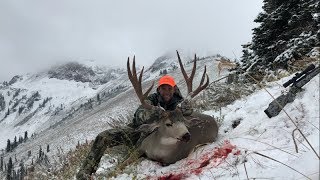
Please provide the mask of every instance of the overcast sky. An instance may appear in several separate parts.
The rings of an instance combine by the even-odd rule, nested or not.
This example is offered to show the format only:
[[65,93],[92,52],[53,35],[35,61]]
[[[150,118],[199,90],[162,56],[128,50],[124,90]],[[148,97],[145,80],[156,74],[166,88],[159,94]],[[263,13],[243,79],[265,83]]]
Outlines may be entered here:
[[137,64],[148,66],[158,57],[169,51],[177,49],[189,53],[197,53],[202,56],[216,53],[232,58],[241,58],[241,45],[251,41],[252,29],[257,26],[253,21],[262,9],[262,0],[192,0],[137,0],[133,1],[127,0],[93,0],[89,1],[75,0],[32,0],[28,1],[8,0],[0,0],[0,82],[11,79],[13,75],[37,71],[42,68],[50,66],[60,61],[81,60],[92,59],[100,64],[124,66],[128,56],[136,55]]

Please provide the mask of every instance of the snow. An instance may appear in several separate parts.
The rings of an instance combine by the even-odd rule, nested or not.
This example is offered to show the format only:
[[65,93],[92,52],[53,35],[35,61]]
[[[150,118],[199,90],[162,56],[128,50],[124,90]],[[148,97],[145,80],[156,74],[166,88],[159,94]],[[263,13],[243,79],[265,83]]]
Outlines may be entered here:
[[[223,117],[223,121],[220,128],[218,140],[214,143],[200,148],[186,158],[168,166],[164,167],[155,162],[144,159],[135,167],[133,166],[126,169],[134,168],[134,173],[126,173],[120,174],[114,179],[126,179],[133,178],[135,174],[140,179],[156,179],[160,178],[195,179],[247,179],[246,171],[249,178],[264,179],[306,179],[307,177],[311,179],[319,179],[319,160],[317,156],[311,149],[304,138],[297,132],[294,133],[297,141],[298,153],[295,152],[295,148],[292,136],[292,132],[295,128],[294,121],[319,155],[319,75],[314,78],[303,88],[306,90],[298,94],[294,102],[287,104],[282,112],[277,116],[269,119],[264,112],[268,105],[273,99],[269,94],[276,97],[287,90],[280,85],[285,82],[292,76],[284,78],[278,81],[267,84],[265,89],[262,89],[243,99],[238,100],[232,104],[222,108],[221,112],[212,111],[207,111],[203,113],[219,117],[221,113]],[[206,159],[210,163],[200,168],[201,160],[207,153],[214,152],[216,148],[223,147],[226,141],[235,146],[234,150],[224,159],[218,159],[213,157]],[[107,173],[106,169],[110,167],[110,163],[106,163],[106,157],[102,162],[97,173],[103,174]],[[240,124],[234,129],[231,126],[234,120],[240,120]],[[264,155],[279,161],[279,162],[269,159]],[[234,155],[239,150],[240,154]],[[243,167],[246,159],[245,168]],[[278,163],[280,162],[288,166]]]
[[[136,177],[140,179],[176,178],[191,179],[247,179],[247,174],[250,179],[307,179],[302,174],[312,179],[319,179],[319,159],[299,132],[295,132],[298,149],[297,154],[291,132],[296,128],[293,122],[299,127],[315,150],[319,155],[319,74],[304,86],[304,91],[298,94],[294,102],[287,104],[282,112],[277,116],[270,119],[263,112],[271,101],[276,97],[289,90],[280,86],[294,75],[264,85],[264,89],[258,90],[249,96],[240,99],[218,111],[211,110],[202,112],[221,120],[218,138],[216,142],[200,147],[188,157],[168,166],[164,167],[155,162],[141,158],[138,165],[131,165],[113,179],[131,179]],[[37,152],[39,146],[45,147],[46,144],[50,144],[51,149],[50,153],[55,157],[57,148],[68,150],[75,147],[79,140],[81,144],[86,140],[93,140],[98,133],[110,128],[108,122],[113,119],[120,119],[133,114],[139,103],[131,87],[116,96],[107,100],[89,111],[74,117],[54,128],[45,129],[51,124],[52,119],[46,116],[44,112],[39,113],[23,126],[14,127],[15,122],[19,120],[14,114],[10,114],[0,125],[0,148],[5,148],[7,139],[22,135],[27,128],[29,136],[34,132],[40,133],[35,138],[22,144],[13,152],[5,155],[5,161],[16,154],[19,159],[23,159],[28,151]],[[56,106],[63,104],[68,110],[95,96],[99,93],[107,91],[121,83],[129,85],[127,74],[116,74],[118,78],[94,89],[88,83],[51,79],[44,75],[27,75],[21,80],[13,84],[11,88],[19,88],[28,89],[29,96],[36,91],[40,92],[42,98],[53,97],[50,103]],[[217,62],[210,57],[199,62],[196,75],[194,84],[200,81],[204,64],[208,65],[207,69],[211,82],[219,78],[217,74]],[[101,176],[109,173],[115,165],[116,159],[105,153],[96,175]],[[174,76],[182,94],[186,95],[185,83],[179,69],[168,72]],[[153,81],[159,77],[159,71],[152,72],[146,70],[143,87],[148,88]],[[289,166],[295,170],[263,156],[268,156]],[[186,64],[187,73],[191,70],[193,64]],[[236,120],[241,123],[235,128],[231,127]],[[7,98],[6,89],[1,93]],[[228,72],[223,71],[222,76]]]

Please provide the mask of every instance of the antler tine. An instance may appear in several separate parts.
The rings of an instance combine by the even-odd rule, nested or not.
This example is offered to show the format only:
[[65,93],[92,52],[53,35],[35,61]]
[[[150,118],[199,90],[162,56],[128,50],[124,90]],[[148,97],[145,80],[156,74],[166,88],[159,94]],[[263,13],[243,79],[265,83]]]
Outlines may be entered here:
[[135,56],[134,54],[132,66],[132,71],[133,77],[135,81],[135,84],[134,85],[138,92],[142,92],[142,89],[140,85],[139,87],[139,83],[141,82],[137,81],[136,67],[135,64]]
[[147,109],[152,109],[153,107],[153,106],[145,102],[145,100],[147,97],[149,93],[152,89],[154,85],[154,81],[153,83],[144,94],[142,91],[142,87],[141,86],[142,82],[142,78],[144,67],[142,69],[139,76],[139,80],[136,73],[135,61],[135,57],[134,55],[132,66],[132,70],[131,72],[130,65],[130,59],[128,56],[127,65],[127,69],[129,80],[130,80],[137,95],[143,107],[144,107]]
[[[191,98],[192,98],[198,94],[209,85],[209,77],[207,73],[206,75],[206,67],[205,65],[204,72],[201,79],[200,84],[196,90],[192,93]],[[207,78],[207,80],[205,84],[203,85],[205,78],[206,76]]]
[[[143,98],[146,99],[149,93],[152,89],[154,85],[154,81],[152,84],[148,89],[143,95]],[[139,83],[141,86],[142,82],[142,77],[144,69],[144,65],[140,73],[139,79]],[[142,93],[142,88],[141,91]]]
[[190,79],[187,74],[182,63],[180,56],[177,50],[176,50],[178,58],[178,60],[180,67],[182,73],[186,82],[188,91],[188,95],[191,91],[192,93],[192,81],[190,81]]
[[[196,71],[196,60],[197,60],[196,54],[194,55],[194,64],[193,64],[192,72],[191,71],[190,80],[191,80],[191,82],[192,82]],[[192,83],[191,83],[192,84]]]
[[[188,91],[188,95],[192,96],[190,97],[192,98],[198,94],[204,89],[208,86],[209,82],[209,78],[207,74],[206,73],[206,65],[202,76],[202,78],[198,87],[195,91],[192,91],[192,86],[193,80],[196,70],[196,62],[197,58],[195,53],[194,60],[194,62],[192,70],[190,77],[189,78],[184,68],[179,54],[176,50],[180,67],[181,70],[187,85]],[[207,81],[203,85],[205,78],[206,77],[207,77]]]

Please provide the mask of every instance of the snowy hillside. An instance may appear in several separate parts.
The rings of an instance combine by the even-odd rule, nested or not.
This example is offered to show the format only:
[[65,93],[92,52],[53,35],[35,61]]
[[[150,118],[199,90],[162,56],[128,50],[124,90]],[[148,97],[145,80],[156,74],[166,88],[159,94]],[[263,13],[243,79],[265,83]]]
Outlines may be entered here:
[[[286,91],[281,85],[294,76],[282,78],[278,81],[266,84],[266,89],[262,89],[245,98],[238,100],[232,104],[222,108],[221,111],[204,111],[205,114],[212,115],[220,120],[220,124],[219,137],[217,142],[201,147],[191,154],[185,159],[179,161],[174,164],[164,167],[157,163],[149,160],[143,159],[138,164],[131,167],[127,167],[123,172],[118,174],[114,179],[130,179],[134,178],[141,179],[211,179],[279,179],[283,180],[292,179],[319,179],[319,89],[319,75],[314,78],[304,87],[304,91],[298,94],[296,100],[292,103],[288,104],[284,109],[278,116],[269,119],[263,111],[267,108],[269,103],[273,100],[269,93],[276,97]],[[97,177],[103,177],[114,171],[113,167],[116,163],[110,160],[112,158],[106,154],[97,172]],[[316,155],[301,134],[295,131],[295,138],[297,145],[297,152],[295,152],[295,145],[292,137],[292,133],[295,127],[292,121],[299,127],[317,153]],[[289,117],[285,114],[288,113]]]
[[[289,114],[290,118],[282,111],[279,115],[270,119],[262,112],[273,99],[267,92],[276,97],[288,90],[280,86],[293,75],[265,85],[266,90],[260,88],[256,85],[251,84],[250,92],[255,91],[250,95],[241,94],[240,99],[227,106],[222,107],[221,110],[207,110],[202,113],[215,116],[220,125],[218,140],[214,143],[199,148],[187,158],[165,167],[161,166],[157,163],[142,158],[138,164],[127,167],[123,172],[118,172],[115,179],[130,179],[136,177],[140,179],[237,179],[255,178],[288,179],[319,179],[319,159],[299,133],[295,131],[298,153],[295,152],[295,147],[292,136],[292,132],[295,128],[291,120],[300,128],[319,155],[319,75],[313,79],[304,87],[305,91],[298,94],[296,100],[285,107],[285,111]],[[65,154],[71,149],[75,149],[78,143],[82,144],[95,138],[97,134],[109,128],[109,122],[116,120],[130,119],[139,104],[124,69],[112,70],[113,79],[103,84],[99,84],[62,79],[49,78],[47,74],[28,75],[15,78],[16,82],[1,87],[1,92],[10,111],[9,115],[0,122],[1,146],[5,149],[7,141],[15,136],[22,136],[25,131],[36,134],[9,152],[2,151],[3,161],[7,163],[9,158],[13,158],[15,170],[21,169],[21,161],[27,169],[39,158],[39,149],[51,148],[46,153],[46,162],[42,170],[49,173],[61,167],[61,158],[66,158]],[[176,82],[183,95],[186,95],[186,86],[179,68],[172,68],[177,60],[172,55],[165,58],[159,58],[145,73],[143,87],[148,88],[152,82],[157,80],[164,69],[176,78]],[[194,85],[197,85],[200,80],[204,66],[206,64],[210,82],[219,79],[217,69],[218,57],[211,56],[204,58],[200,58],[197,64],[197,74]],[[198,101],[208,101],[213,98],[211,91],[218,91],[225,96],[232,96],[236,89],[241,89],[244,84],[227,85],[224,80],[211,84],[206,93],[198,97]],[[96,175],[97,178],[106,177],[112,172],[117,163],[117,159],[106,154],[103,158]],[[35,100],[31,109],[22,111],[21,115],[12,110],[13,102],[19,101],[19,105],[26,105],[31,96]],[[182,55],[186,69],[189,73],[193,65],[189,58]],[[237,88],[233,90],[224,90],[220,91],[215,88],[224,86],[228,89]],[[265,155],[289,166],[285,166],[264,156]],[[49,98],[48,102],[42,107],[44,100]],[[1,111],[1,117],[5,117],[5,111]],[[24,118],[30,114],[34,115],[29,118]],[[13,94],[19,90],[18,96]],[[96,95],[100,94],[100,102]],[[44,174],[39,177],[49,177]],[[225,69],[222,74],[228,73]],[[7,100],[12,99],[11,104]],[[52,173],[50,177],[56,177]]]
[[[79,111],[84,111],[89,110],[91,102],[97,99],[97,94],[101,93],[101,99],[106,98],[109,94],[106,92],[116,90],[112,88],[106,88],[104,85],[110,81],[117,81],[124,73],[123,71],[117,72],[117,70],[109,70],[102,73],[98,71],[94,71],[79,64],[71,63],[53,68],[47,72],[44,72],[32,75],[15,76],[9,83],[4,82],[0,87],[0,99],[2,106],[0,110],[0,130],[1,134],[0,139],[0,149],[4,148],[8,139],[12,139],[16,136],[23,136],[27,130],[29,135],[43,131],[51,126],[55,126],[64,119],[73,114]],[[100,78],[104,76],[104,81],[95,82],[90,80],[96,77]],[[91,74],[83,72],[88,70]],[[77,74],[72,77],[72,73]],[[102,74],[103,75],[96,74],[95,72]],[[105,91],[101,92],[103,87]],[[80,81],[84,79],[88,81]]]
[[[83,143],[87,140],[92,140],[100,132],[109,128],[109,122],[114,119],[122,119],[133,115],[133,111],[138,107],[137,101],[132,89],[125,69],[115,69],[77,64],[71,64],[75,69],[65,66],[55,67],[49,71],[31,75],[30,74],[19,76],[11,83],[3,82],[0,88],[0,93],[3,97],[0,101],[4,103],[4,107],[0,112],[0,146],[4,158],[4,162],[8,162],[8,157],[14,157],[22,161],[28,166],[38,155],[39,148],[44,148],[50,145],[51,151],[47,154],[50,158],[54,158],[62,150],[67,151],[75,147],[79,142]],[[181,89],[183,94],[186,95],[185,83],[179,69],[171,68],[172,62],[178,60],[174,57],[161,60],[165,65],[159,68],[154,65],[148,68],[144,77],[145,82],[143,86],[147,88],[152,82],[158,78],[163,70],[164,70],[176,77],[177,84]],[[216,67],[217,63],[213,57],[202,58],[198,62],[198,72],[202,71],[205,64],[208,66],[208,73],[211,79],[216,79],[217,75]],[[191,71],[192,65],[190,59],[182,56],[187,71]],[[97,83],[96,79],[100,79],[102,77],[109,77],[108,81]],[[78,81],[79,79],[75,78],[78,73],[83,77],[81,79],[86,79],[90,81]],[[20,142],[20,137],[23,139],[27,130],[28,135],[28,139]],[[12,149],[7,152],[8,140],[10,140]],[[201,79],[200,74],[195,79],[196,82]],[[83,71],[88,72],[95,72],[81,74]],[[19,138],[18,144],[14,137]],[[154,67],[158,69],[151,72]],[[20,163],[15,163],[16,168]]]

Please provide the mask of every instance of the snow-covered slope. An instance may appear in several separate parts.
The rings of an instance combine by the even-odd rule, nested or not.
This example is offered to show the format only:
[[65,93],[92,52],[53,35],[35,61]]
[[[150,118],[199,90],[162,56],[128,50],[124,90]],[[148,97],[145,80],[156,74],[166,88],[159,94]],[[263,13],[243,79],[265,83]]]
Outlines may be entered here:
[[[4,107],[0,114],[0,149],[6,150],[8,138],[13,143],[15,137],[24,137],[26,130],[29,138],[26,142],[20,143],[10,152],[4,154],[4,162],[14,155],[19,159],[24,159],[26,164],[31,163],[31,157],[27,157],[27,151],[33,151],[32,156],[36,156],[40,146],[43,147],[50,145],[51,149],[50,153],[53,157],[60,147],[67,150],[76,146],[78,142],[82,143],[87,140],[93,140],[98,133],[109,128],[108,122],[113,119],[123,118],[133,115],[133,111],[138,107],[138,103],[130,82],[127,77],[127,71],[123,68],[112,69],[99,66],[76,64],[58,66],[48,71],[32,75],[17,76],[12,83],[8,83],[4,82],[0,87],[0,93],[3,97]],[[173,57],[161,60],[165,65],[159,68],[154,65],[148,68],[145,73],[143,86],[147,88],[151,83],[159,78],[162,70],[166,69],[166,71],[176,77],[177,84],[185,95],[185,84],[179,69],[170,69],[173,60],[178,61]],[[205,64],[209,67],[208,73],[211,79],[215,79],[217,75],[216,66],[217,61],[213,61],[213,57],[202,58],[198,63],[198,72],[202,71]],[[192,63],[187,61],[191,58],[182,57],[187,71],[191,71]],[[200,75],[195,78],[195,82],[200,80]],[[107,80],[102,82],[101,77],[107,78]],[[74,78],[79,74],[83,78]],[[155,67],[159,69],[151,71]]]
[[[319,177],[319,160],[306,143],[304,139],[296,132],[299,153],[295,153],[293,140],[290,135],[295,128],[289,118],[282,112],[276,117],[270,119],[262,112],[272,100],[269,94],[262,89],[245,98],[239,100],[223,108],[219,112],[211,110],[203,112],[214,116],[219,120],[221,125],[217,142],[201,147],[187,158],[166,167],[161,166],[154,162],[145,159],[131,170],[119,174],[116,179],[127,179],[133,177],[155,179],[161,178],[210,179],[247,179],[243,162],[245,161],[248,178],[295,179],[304,179],[302,175],[274,161],[253,153],[257,152],[274,158],[294,168],[314,180]],[[0,122],[0,145],[4,150],[8,138],[12,140],[14,136],[22,135],[26,130],[36,134],[25,142],[18,145],[12,152],[4,153],[4,162],[8,162],[8,157],[17,157],[18,163],[21,159],[26,165],[31,163],[33,158],[38,155],[39,147],[50,145],[51,150],[47,155],[54,160],[62,150],[66,152],[78,144],[95,138],[98,133],[110,128],[108,122],[117,119],[125,119],[132,116],[139,103],[128,79],[125,69],[115,69],[111,70],[100,68],[100,78],[109,73],[111,79],[104,83],[93,83],[95,77],[89,82],[51,78],[45,73],[34,75],[21,76],[15,83],[1,87],[0,91],[6,101],[6,107],[13,107],[7,99],[15,101],[24,95],[31,98],[34,93],[38,92],[40,96],[36,96],[32,107],[22,118],[18,113],[18,109],[14,112],[10,111],[9,115]],[[284,108],[299,126],[315,149],[319,150],[319,75],[305,86],[306,90],[298,95],[296,100]],[[169,54],[156,60],[154,64],[145,71],[143,87],[147,88],[160,77],[160,72],[166,69],[168,73],[174,76],[182,94],[186,95],[185,83],[179,68],[173,68],[177,60],[174,56]],[[198,85],[205,65],[211,82],[218,79],[216,55],[204,58],[200,58],[197,64],[198,67],[194,85]],[[291,77],[286,77],[276,82],[269,83],[266,88],[272,95],[277,96],[286,89],[280,85]],[[111,171],[108,167],[115,165],[106,154],[103,159],[97,174],[103,176]],[[192,67],[191,58],[181,54],[186,70],[190,72]],[[34,115],[22,124],[24,117],[36,111]],[[52,97],[43,108],[41,105],[45,99]],[[13,99],[16,89],[22,89],[19,94]],[[20,100],[20,105],[26,104],[28,98]],[[1,118],[5,116],[7,108],[1,112]],[[33,152],[30,158],[26,152]],[[135,63],[139,64],[138,58]],[[14,166],[18,167],[17,161]]]
[[[3,106],[0,110],[0,148],[5,148],[8,139],[12,140],[16,136],[24,136],[25,130],[30,135],[34,133],[38,133],[50,127],[55,125],[64,119],[78,111],[85,111],[90,109],[87,102],[97,100],[97,94],[101,93],[100,100],[105,99],[111,94],[101,90],[104,88],[107,91],[115,91],[116,84],[110,88],[105,87],[108,81],[118,81],[125,72],[110,69],[103,72],[99,71],[95,71],[79,64],[72,69],[70,67],[76,63],[68,63],[68,64],[52,68],[50,71],[31,75],[16,76],[8,83],[4,82],[0,87],[0,100]],[[78,75],[78,79],[72,78],[73,74]],[[84,73],[85,70],[90,70],[91,74]],[[99,83],[93,80],[95,78],[101,80]],[[89,81],[80,81],[84,79]],[[69,66],[69,69],[64,68]]]
[[[221,109],[221,111],[204,111],[205,114],[212,115],[221,121],[221,125],[217,142],[201,147],[191,154],[187,158],[165,167],[163,167],[156,162],[144,159],[136,166],[132,166],[114,179],[130,179],[136,177],[140,179],[233,179],[280,179],[284,180],[291,179],[319,179],[319,137],[319,75],[314,78],[304,87],[304,91],[298,94],[294,102],[287,104],[282,112],[277,116],[269,119],[264,112],[270,102],[273,100],[269,93],[277,98],[285,89],[281,85],[293,76],[286,77],[278,81],[267,84],[266,89],[262,89],[245,98],[238,100],[232,104]],[[110,163],[110,157],[106,155],[98,170],[98,175],[104,176],[112,171],[114,164]],[[296,123],[317,153],[316,155],[299,132],[295,131],[295,136],[298,152],[296,152],[294,142],[292,136],[292,132],[296,128],[292,121]]]

